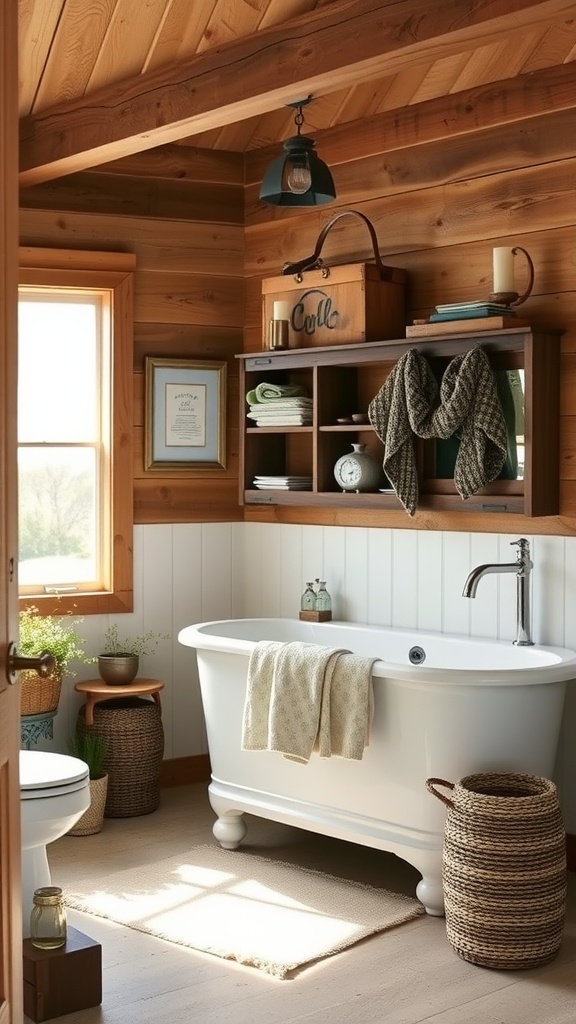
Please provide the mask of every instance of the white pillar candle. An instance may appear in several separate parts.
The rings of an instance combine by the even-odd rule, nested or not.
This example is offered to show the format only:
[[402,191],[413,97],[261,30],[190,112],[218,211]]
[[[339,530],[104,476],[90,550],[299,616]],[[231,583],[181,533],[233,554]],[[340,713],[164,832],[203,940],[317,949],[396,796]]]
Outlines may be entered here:
[[514,292],[514,259],[511,247],[498,247],[493,249],[493,290],[495,293],[506,292]]
[[289,320],[290,316],[290,303],[287,301],[275,301],[273,304],[273,320]]

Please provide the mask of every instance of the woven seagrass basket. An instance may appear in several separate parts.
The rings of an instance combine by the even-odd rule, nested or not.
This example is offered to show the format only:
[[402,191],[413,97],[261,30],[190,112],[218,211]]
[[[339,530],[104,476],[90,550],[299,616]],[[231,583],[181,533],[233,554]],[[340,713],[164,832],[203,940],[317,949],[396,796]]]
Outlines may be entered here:
[[20,712],[22,716],[34,715],[56,711],[58,708],[62,684],[62,671],[57,671],[45,677],[40,676],[37,672],[24,670],[20,672]]
[[81,734],[93,732],[105,738],[107,743],[107,750],[103,767],[108,775],[108,788],[105,807],[105,817],[129,817],[150,813],[158,808],[160,801],[160,775],[164,744],[164,734],[159,706],[153,701],[137,697],[107,699],[94,707],[94,725],[87,726],[85,720],[85,707],[80,708],[77,721],[77,731]]
[[97,779],[91,779],[89,784],[90,792],[90,806],[75,825],[68,831],[67,835],[78,836],[85,836],[98,834],[102,830],[107,793],[108,776],[105,775]]
[[[494,772],[467,776],[456,784],[433,778],[426,780],[426,788],[449,807],[444,832],[442,871],[448,941],[460,957],[479,966],[503,969],[528,969],[547,963],[555,957],[560,947],[566,906],[566,866],[565,833],[555,785],[550,780],[536,776],[516,773]],[[436,786],[452,789],[452,799],[436,791]]]

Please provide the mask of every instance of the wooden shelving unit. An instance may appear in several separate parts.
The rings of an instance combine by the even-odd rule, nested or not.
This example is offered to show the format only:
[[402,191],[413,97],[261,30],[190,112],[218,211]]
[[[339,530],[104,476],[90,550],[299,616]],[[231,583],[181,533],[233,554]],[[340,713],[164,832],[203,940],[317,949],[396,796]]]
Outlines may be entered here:
[[[558,469],[559,439],[558,405],[560,332],[537,332],[525,327],[504,330],[444,335],[421,339],[416,338],[324,347],[317,347],[239,354],[241,407],[240,502],[247,505],[281,504],[285,505],[389,509],[402,507],[395,493],[342,493],[333,477],[334,462],[357,442],[365,442],[366,449],[382,461],[383,446],[369,424],[337,424],[337,419],[365,411],[399,358],[410,348],[416,348],[440,371],[455,356],[481,344],[495,370],[524,370],[524,455],[522,479],[499,479],[464,501],[457,492],[452,478],[435,476],[436,442],[418,442],[419,488],[419,508],[442,511],[518,513],[533,517],[558,514],[559,492]],[[250,426],[243,397],[260,382],[303,384],[313,400],[313,422],[311,426],[280,427]],[[310,474],[313,480],[312,491],[257,490],[252,486],[255,475]]]

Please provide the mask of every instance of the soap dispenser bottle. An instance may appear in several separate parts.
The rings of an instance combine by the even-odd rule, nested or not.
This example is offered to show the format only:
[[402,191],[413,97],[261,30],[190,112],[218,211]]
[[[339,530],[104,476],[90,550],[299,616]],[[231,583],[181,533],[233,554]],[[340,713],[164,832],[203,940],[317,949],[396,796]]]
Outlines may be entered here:
[[315,609],[321,619],[326,620],[331,618],[332,606],[331,597],[326,588],[326,582],[318,580],[318,589],[315,596]]
[[313,582],[311,581],[306,583],[306,588],[301,598],[300,609],[302,612],[315,611],[316,594],[313,587]]

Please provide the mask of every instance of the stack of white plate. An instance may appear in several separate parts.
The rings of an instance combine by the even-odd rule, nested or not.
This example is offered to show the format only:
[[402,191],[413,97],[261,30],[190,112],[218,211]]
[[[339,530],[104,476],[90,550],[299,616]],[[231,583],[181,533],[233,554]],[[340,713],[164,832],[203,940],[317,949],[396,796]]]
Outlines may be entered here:
[[258,489],[293,490],[312,490],[312,476],[306,476],[289,475],[281,476],[273,476],[259,475],[254,478],[254,487]]

